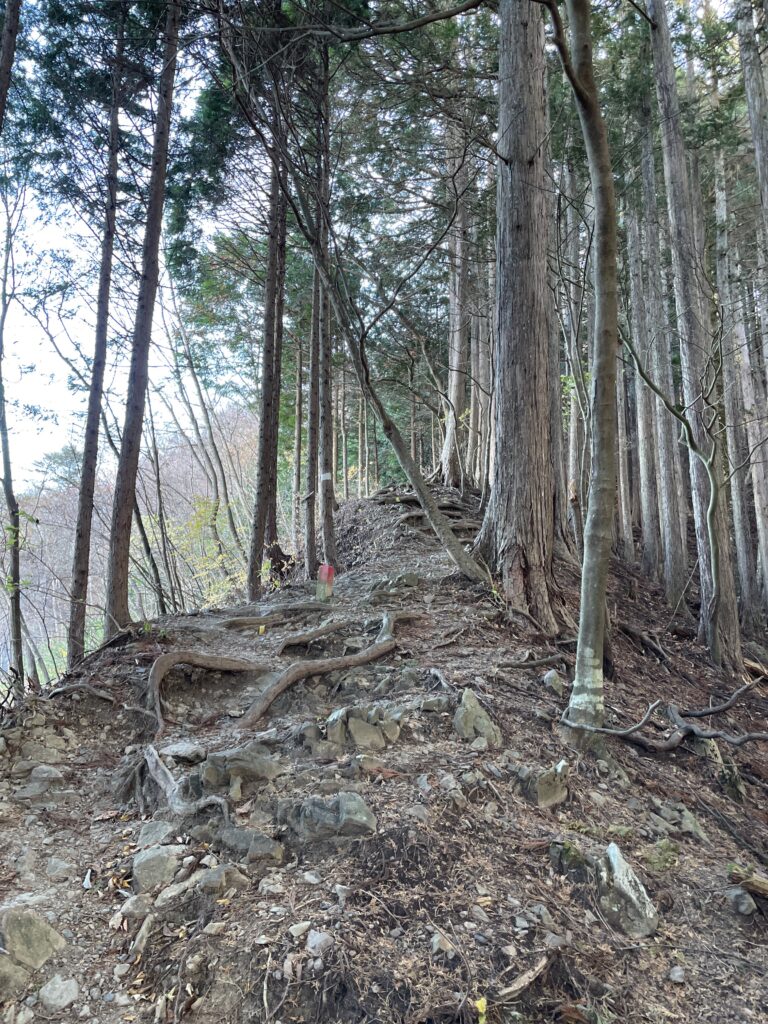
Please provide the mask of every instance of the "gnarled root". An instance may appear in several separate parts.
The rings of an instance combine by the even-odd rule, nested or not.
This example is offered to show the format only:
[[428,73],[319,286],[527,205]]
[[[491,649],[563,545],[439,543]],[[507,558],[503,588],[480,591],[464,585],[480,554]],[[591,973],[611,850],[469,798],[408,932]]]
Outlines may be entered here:
[[271,671],[271,666],[237,659],[206,655],[190,651],[176,651],[160,655],[151,666],[148,684],[149,701],[154,711],[157,722],[156,738],[160,737],[166,729],[162,711],[161,686],[163,680],[171,669],[182,664],[214,670],[236,672],[248,671],[258,673],[265,673]]
[[173,814],[182,817],[192,816],[207,807],[214,806],[220,807],[225,820],[229,822],[229,809],[227,803],[222,797],[211,795],[195,801],[187,801],[180,795],[180,785],[176,783],[167,767],[163,764],[154,746],[150,745],[145,749],[144,758],[148,773],[165,796],[169,808]]
[[385,656],[395,650],[394,628],[398,621],[415,618],[415,614],[404,612],[386,612],[383,617],[380,630],[373,644],[363,650],[353,654],[334,658],[309,660],[296,662],[286,668],[249,709],[239,723],[240,729],[247,729],[256,725],[279,696],[295,683],[314,675],[321,675],[340,670],[362,666]]
[[281,656],[288,647],[300,646],[311,643],[312,641],[334,633],[349,627],[354,624],[354,620],[348,619],[331,618],[312,629],[289,636],[285,639],[278,649],[277,654]]

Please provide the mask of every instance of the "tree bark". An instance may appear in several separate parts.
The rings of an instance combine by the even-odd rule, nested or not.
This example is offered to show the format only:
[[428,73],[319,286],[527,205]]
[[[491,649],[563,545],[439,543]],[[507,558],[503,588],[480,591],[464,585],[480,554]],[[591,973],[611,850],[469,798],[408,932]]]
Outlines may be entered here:
[[740,297],[732,295],[729,250],[727,198],[725,188],[725,166],[722,151],[718,151],[715,157],[716,277],[719,296],[721,341],[723,358],[723,401],[725,412],[725,427],[728,461],[730,465],[730,488],[736,561],[739,585],[740,618],[745,629],[753,629],[758,620],[757,595],[755,575],[755,556],[750,529],[746,495],[746,482],[749,472],[743,441],[744,407],[737,365],[748,351],[743,321],[740,315],[741,306]]
[[[576,101],[587,155],[595,210],[594,259],[595,300],[592,371],[593,375],[591,420],[593,437],[589,504],[584,534],[584,553],[581,584],[581,599],[575,675],[566,718],[573,725],[601,726],[604,718],[603,659],[606,634],[606,593],[616,486],[616,379],[618,336],[617,261],[617,229],[614,184],[606,126],[600,108],[592,58],[591,6],[589,0],[567,0],[571,45],[569,54],[556,4],[549,6],[556,28],[555,41]],[[578,743],[587,742],[587,734],[566,728],[566,735]]]
[[118,23],[118,33],[115,47],[109,128],[106,185],[107,194],[105,206],[96,312],[95,341],[86,417],[73,554],[67,652],[67,667],[70,671],[83,658],[89,575],[93,509],[99,446],[99,428],[108,342],[109,315],[115,238],[120,138],[119,119],[122,95],[122,68],[124,48],[124,12]]
[[270,182],[268,224],[268,249],[264,293],[262,364],[258,453],[256,487],[247,578],[248,600],[255,601],[261,595],[262,575],[269,503],[275,482],[271,471],[272,451],[275,444],[274,431],[276,426],[274,407],[279,398],[275,377],[275,332],[278,273],[278,224],[280,197],[278,165],[273,163]]
[[162,70],[160,74],[144,239],[142,253],[142,270],[133,335],[127,406],[118,464],[110,534],[105,633],[109,638],[130,621],[128,590],[131,526],[145,405],[153,316],[159,276],[159,250],[165,194],[165,181],[171,122],[181,8],[180,0],[168,0],[166,7],[165,39]]
[[[637,443],[639,459],[639,482],[641,513],[641,533],[642,543],[641,566],[645,575],[652,579],[660,575],[660,530],[654,454],[655,449],[653,411],[653,397],[639,375],[634,373],[637,428]],[[650,349],[648,333],[648,318],[642,269],[642,252],[638,219],[635,211],[630,209],[627,213],[628,252],[632,332],[635,340],[635,347],[646,360]]]
[[548,285],[546,221],[548,211],[546,165],[546,70],[543,17],[539,6],[527,0],[502,0],[500,5],[499,114],[497,182],[496,365],[495,457],[489,498],[477,546],[488,565],[501,576],[505,595],[512,605],[533,615],[546,631],[555,632],[558,625],[552,608],[555,488],[551,425],[550,290]]
[[305,569],[308,580],[317,576],[318,563],[315,524],[315,516],[318,476],[319,381],[319,361],[321,336],[321,286],[320,271],[316,263],[313,281],[313,294],[308,377],[308,400],[307,433],[304,527],[304,547]]
[[[686,162],[672,49],[664,0],[649,0],[648,13],[654,24],[651,35],[657,94],[662,128],[662,148],[669,220],[678,332],[682,367],[683,395],[696,447],[702,452],[718,446],[717,431],[711,422],[715,410],[707,406],[703,393],[707,388],[705,377],[716,369],[705,354],[713,355],[706,317],[706,302],[700,277],[704,262],[703,254],[697,249],[694,211]],[[705,640],[714,664],[727,662],[737,668],[741,661],[741,645],[734,583],[722,490],[717,475],[721,472],[718,454],[713,450],[710,461],[714,476],[709,474],[703,461],[689,448],[689,459],[701,589],[700,633]]]
[[21,0],[6,0],[2,34],[2,41],[0,45],[0,134],[4,126],[8,95],[10,87],[12,70],[15,58],[16,48],[20,19]]
[[462,121],[454,114],[448,122],[448,167],[450,182],[450,201],[453,207],[453,221],[448,234],[449,278],[448,382],[446,401],[445,434],[441,456],[441,470],[444,486],[460,487],[463,482],[462,448],[466,430],[463,420],[467,402],[467,382],[469,343],[469,308],[468,297],[469,275],[467,195],[469,185],[469,168],[468,145]]

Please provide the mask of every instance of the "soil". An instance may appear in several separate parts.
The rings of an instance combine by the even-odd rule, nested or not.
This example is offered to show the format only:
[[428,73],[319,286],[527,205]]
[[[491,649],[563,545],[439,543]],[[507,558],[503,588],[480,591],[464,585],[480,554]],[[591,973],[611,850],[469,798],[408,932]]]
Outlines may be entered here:
[[[402,1022],[751,1022],[768,1021],[768,900],[757,896],[747,917],[733,909],[728,872],[732,862],[768,873],[768,743],[719,748],[739,772],[741,794],[726,786],[710,756],[691,741],[662,756],[610,737],[602,756],[576,752],[562,743],[556,724],[567,703],[575,647],[569,626],[557,640],[541,634],[533,623],[457,576],[430,536],[404,519],[403,495],[391,490],[374,501],[349,501],[339,513],[340,571],[328,608],[312,608],[313,588],[294,581],[254,606],[157,620],[91,655],[57,695],[30,700],[2,723],[8,749],[0,758],[0,820],[3,832],[0,911],[24,904],[49,921],[67,941],[15,996],[0,992],[3,1024],[59,1019],[99,1022]],[[630,565],[615,563],[610,586],[612,679],[606,684],[609,725],[626,729],[657,699],[688,709],[721,703],[742,683],[713,670],[702,647],[672,623],[660,590]],[[220,848],[221,816],[217,807],[171,819],[161,792],[141,773],[144,747],[189,739],[211,752],[234,747],[259,737],[285,771],[270,782],[244,782],[241,794],[221,789],[234,824],[260,829],[286,846],[283,864],[245,863]],[[132,892],[132,866],[140,829],[151,816],[172,822],[191,866],[212,853],[247,876],[246,887],[209,896],[195,887],[159,910],[142,954],[130,949],[141,922],[114,916]],[[395,624],[396,650],[378,661],[296,683],[248,730],[238,723],[275,675],[175,666],[163,682],[165,733],[158,739],[147,680],[155,658],[178,649],[249,661],[277,671],[299,659],[336,657],[367,648],[387,611],[414,615]],[[645,887],[660,916],[655,935],[634,939],[607,922],[589,866],[576,877],[561,873],[562,849],[597,858],[614,841]],[[359,794],[376,817],[376,831],[368,836],[307,841],[282,825],[280,806],[312,795],[328,801],[340,792]],[[376,709],[399,718],[399,736],[376,752],[307,742],[339,708]],[[22,742],[54,749],[63,783],[40,798],[28,798],[15,768]],[[465,687],[472,689],[503,735],[495,750],[459,738],[452,721]],[[768,682],[762,678],[730,710],[717,716],[715,726],[736,734],[767,728]],[[548,770],[564,758],[568,765],[568,799],[546,810],[527,799],[520,777]],[[36,993],[54,974],[78,981],[79,997],[60,1014],[46,1010]],[[285,639],[335,615],[352,621],[344,629],[277,654]],[[567,618],[577,618],[578,571],[562,564],[556,570]],[[285,618],[248,629],[232,628],[232,618],[275,613]],[[661,740],[671,732],[660,708],[643,733]],[[476,504],[445,494],[466,521],[477,515]],[[502,668],[503,663],[559,656],[550,666]],[[562,696],[542,680],[551,667],[561,675]],[[192,768],[170,760],[171,775],[182,782]],[[59,879],[50,858],[70,866]],[[317,932],[322,950],[307,948]]]

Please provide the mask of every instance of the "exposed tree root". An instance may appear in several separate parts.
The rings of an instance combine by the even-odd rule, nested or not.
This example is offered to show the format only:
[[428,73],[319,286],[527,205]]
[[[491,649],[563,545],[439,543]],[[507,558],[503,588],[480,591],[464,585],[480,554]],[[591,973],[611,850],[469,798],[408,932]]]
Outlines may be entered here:
[[388,612],[383,615],[380,631],[372,645],[357,653],[334,658],[309,660],[296,662],[287,667],[253,704],[239,723],[240,730],[250,728],[257,724],[278,697],[294,684],[311,676],[327,674],[331,672],[362,666],[385,656],[395,650],[394,627],[398,621],[415,618],[415,613],[403,612]]
[[327,621],[312,629],[289,636],[285,639],[277,650],[277,654],[281,656],[288,647],[300,646],[311,643],[312,641],[339,631],[353,625],[355,620],[346,618],[342,619],[336,618]]
[[564,717],[561,721],[562,725],[571,729],[614,736],[625,739],[651,753],[665,753],[675,750],[689,737],[705,740],[721,740],[732,746],[739,747],[751,742],[768,742],[768,732],[751,732],[740,734],[732,734],[723,730],[703,729],[686,719],[707,717],[724,711],[732,707],[740,696],[752,689],[754,683],[749,683],[738,690],[725,702],[719,706],[702,709],[680,711],[674,703],[667,706],[666,716],[675,728],[664,741],[656,741],[640,735],[639,732],[662,702],[658,700],[652,703],[641,720],[630,728],[622,730],[573,723]]
[[162,762],[154,746],[148,745],[144,752],[144,760],[150,776],[163,793],[173,814],[182,817],[192,816],[207,807],[214,806],[220,807],[225,820],[229,821],[229,810],[226,800],[219,796],[211,795],[195,801],[187,801],[180,795],[180,786],[173,778],[170,772]]
[[113,704],[117,703],[116,699],[105,690],[96,688],[90,684],[83,682],[77,682],[57,687],[44,695],[43,699],[50,700],[56,697],[79,691],[85,692],[99,699],[104,700]]
[[190,651],[176,651],[161,655],[156,659],[151,668],[148,683],[148,696],[157,721],[156,739],[164,733],[165,725],[162,710],[161,687],[162,681],[171,669],[178,665],[188,665],[212,670],[236,672],[249,671],[259,673],[265,673],[271,670],[270,666],[243,660],[207,655]]
[[292,616],[315,612],[328,611],[328,604],[320,601],[307,601],[283,606],[273,611],[251,616],[246,615],[229,617],[218,622],[221,629],[236,631],[243,631],[264,626],[280,624]]
[[638,642],[653,653],[663,661],[667,660],[668,656],[659,643],[647,634],[633,626],[625,622],[617,621],[616,625],[619,630]]

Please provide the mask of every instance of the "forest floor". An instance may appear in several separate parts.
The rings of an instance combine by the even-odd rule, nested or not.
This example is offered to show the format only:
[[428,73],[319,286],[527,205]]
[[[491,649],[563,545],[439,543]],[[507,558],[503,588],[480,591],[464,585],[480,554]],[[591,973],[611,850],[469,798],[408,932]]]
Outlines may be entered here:
[[[577,754],[560,740],[556,724],[567,703],[575,646],[567,629],[559,645],[459,576],[392,491],[379,502],[349,502],[339,514],[341,572],[331,602],[319,609],[308,586],[290,583],[255,608],[220,609],[144,624],[89,657],[54,696],[29,700],[0,730],[0,1021],[171,1022],[489,1022],[765,1022],[768,1018],[768,899],[734,890],[728,874],[732,863],[766,874],[768,859],[768,743],[721,749],[742,782],[689,741],[668,754],[652,754],[612,737],[602,758]],[[627,728],[658,698],[692,709],[723,702],[742,681],[723,679],[685,628],[672,634],[661,592],[630,565],[613,566],[609,607],[615,622],[607,700],[610,725]],[[616,843],[659,913],[652,935],[627,934],[597,890],[599,865],[609,843]],[[388,620],[396,640],[379,659],[295,682],[253,723],[246,714],[296,660],[364,656],[388,612],[413,616]],[[253,672],[175,665],[162,680],[164,733],[157,737],[153,666],[160,655],[178,653],[259,663]],[[716,722],[734,733],[767,728],[768,681],[761,680]],[[578,579],[575,567],[558,567],[565,614],[576,619]],[[670,732],[660,710],[644,731],[660,740]],[[337,628],[313,639],[299,636],[331,618]],[[447,495],[466,524],[476,510]],[[502,667],[546,656],[550,665]],[[161,754],[151,772],[145,752]]]

